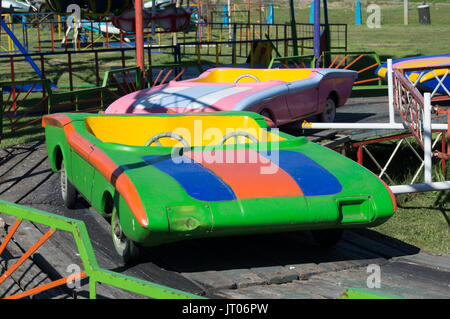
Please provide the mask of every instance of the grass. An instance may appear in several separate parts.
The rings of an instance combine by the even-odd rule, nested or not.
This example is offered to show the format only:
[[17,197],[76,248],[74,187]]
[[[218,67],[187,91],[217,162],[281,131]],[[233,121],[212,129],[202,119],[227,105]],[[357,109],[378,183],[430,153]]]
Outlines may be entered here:
[[381,233],[418,247],[426,251],[439,254],[441,253],[450,254],[450,191],[443,191],[441,192],[431,192],[419,194],[405,194],[396,196],[398,207],[398,211],[385,223],[372,229]]
[[[450,191],[433,192],[396,195],[398,210],[386,223],[372,229],[383,234],[400,240],[432,253],[438,253],[450,254]],[[396,185],[409,184],[420,164],[412,151],[403,143],[394,159],[386,172],[393,180]],[[369,146],[369,150],[383,167],[395,147],[395,142],[386,142]],[[433,160],[433,181],[450,180],[450,162],[446,166],[446,176],[442,176],[439,160]],[[378,175],[379,170],[368,157],[365,157],[363,165]],[[422,151],[413,138],[408,139],[420,155]],[[423,179],[423,169],[422,171],[415,183],[421,183]],[[356,154],[349,153],[351,158],[356,159]],[[440,149],[439,142],[436,148]]]
[[[344,23],[348,25],[348,51],[374,51],[384,58],[399,58],[408,56],[440,54],[449,53],[450,31],[450,3],[442,1],[427,1],[430,5],[431,25],[420,25],[417,8],[418,3],[409,2],[409,25],[405,26],[403,22],[403,5],[401,1],[387,3],[386,1],[370,1],[370,3],[379,4],[381,9],[381,29],[371,29],[365,23],[370,13],[366,12],[367,5],[362,0],[362,17],[363,25],[359,26],[355,25],[355,12],[350,2],[332,1],[328,7],[329,23]],[[309,22],[310,11],[308,7],[296,8],[295,13],[297,22]],[[276,23],[284,23],[290,20],[288,9],[280,6],[276,11]]]

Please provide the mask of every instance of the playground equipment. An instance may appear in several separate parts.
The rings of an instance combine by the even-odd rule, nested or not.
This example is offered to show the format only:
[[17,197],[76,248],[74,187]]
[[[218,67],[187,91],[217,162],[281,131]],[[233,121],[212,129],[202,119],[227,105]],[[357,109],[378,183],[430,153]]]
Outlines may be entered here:
[[78,278],[80,280],[86,277],[89,281],[89,298],[96,299],[97,295],[97,283],[99,283],[122,289],[155,299],[201,299],[203,298],[192,294],[128,276],[123,274],[100,268],[97,261],[85,224],[81,221],[72,219],[50,213],[0,200],[0,212],[9,216],[17,218],[0,245],[0,255],[6,250],[8,245],[15,234],[26,220],[45,227],[49,227],[48,231],[11,266],[4,272],[0,278],[0,285],[5,283],[17,269],[25,263],[38,249],[44,245],[51,236],[57,232],[67,232],[71,234],[78,251],[84,270],[71,276],[66,277],[35,287],[29,287],[24,291],[7,296],[5,299],[19,299],[38,294],[44,291],[67,284],[70,280]]
[[[373,77],[373,70],[381,65],[381,61],[378,55],[374,52],[354,52],[333,50],[335,51],[324,51],[321,55],[321,67],[356,71],[358,75],[358,80],[355,81],[353,89],[358,90],[386,89],[387,87],[382,83],[382,79],[379,77]],[[314,57],[311,63],[315,64],[316,58]]]
[[[0,94],[0,107],[3,116],[9,123],[10,132],[14,133],[40,123],[43,115],[61,112],[87,112],[103,110],[108,105],[122,96],[143,88],[161,83],[167,80],[175,80],[181,77],[188,67],[199,67],[194,64],[153,65],[147,71],[144,77],[138,67],[125,67],[105,72],[103,79],[100,78],[98,67],[99,56],[98,52],[94,50],[93,57],[96,67],[97,81],[95,85],[74,86],[73,81],[74,73],[69,71],[69,87],[63,87],[70,91],[53,91],[48,80],[9,81],[5,83],[0,83],[0,92],[10,94]],[[30,94],[36,86],[44,87],[40,96]],[[135,51],[131,48],[115,49],[124,53]],[[89,51],[81,51],[82,55],[93,54]],[[4,128],[0,125],[0,141]],[[67,52],[69,63],[71,60],[71,53]],[[53,56],[61,56],[61,53],[54,53]],[[199,68],[197,75],[202,72]]]
[[87,20],[81,20],[83,28],[87,30],[87,31],[91,31],[91,29],[94,33],[107,35],[106,34],[117,36],[120,36],[121,32],[121,30],[115,27],[109,22],[94,22]]
[[[132,3],[128,0],[109,0],[105,1],[93,0],[47,0],[50,7],[54,13],[68,15],[67,11],[71,8],[70,5],[78,5],[81,10],[81,15],[93,17],[110,15],[114,26],[128,33],[136,33],[136,28],[135,9]],[[189,24],[190,20],[191,11],[186,11],[183,7],[176,8],[172,0],[172,4],[168,5],[166,1],[162,7],[158,6],[147,8],[143,11],[142,17],[143,21],[142,27],[144,28],[148,25],[150,21],[154,21],[158,27],[164,28],[164,32],[173,32],[185,30]]]
[[[186,30],[190,23],[190,18],[192,13],[190,9],[185,9],[181,7],[178,8],[174,5],[164,6],[163,10],[153,9],[147,9],[143,11],[143,28],[147,27],[150,22],[154,22],[157,28],[163,28],[163,32],[178,32]],[[132,7],[122,12],[119,16],[111,14],[111,20],[114,25],[115,26],[125,32],[130,33],[136,33],[136,26],[135,11]]]
[[310,69],[251,69],[213,68],[203,73],[197,78],[160,85],[153,88],[135,92],[125,96],[112,103],[106,110],[106,114],[118,114],[131,113],[140,114],[173,112],[175,113],[194,112],[237,111],[250,111],[265,115],[278,125],[285,124],[306,117],[319,114],[324,122],[334,122],[336,107],[344,105],[350,95],[353,83],[356,77],[356,72],[344,70]]
[[[400,70],[407,69],[417,69],[417,71],[407,72],[405,73],[414,86],[420,88],[425,91],[431,92],[432,98],[438,93],[444,95],[441,99],[446,99],[445,94],[449,100],[450,98],[450,82],[449,69],[445,67],[450,63],[450,54],[444,54],[440,55],[424,56],[410,57],[391,61],[393,62],[393,68]],[[386,79],[387,68],[387,64],[385,63],[376,70],[376,74],[385,79]]]
[[2,0],[1,2],[1,6],[2,12],[7,13],[21,13],[36,12],[40,12],[43,5],[42,3],[33,1],[31,0]]
[[[15,36],[13,32],[9,29],[8,25],[4,22],[3,18],[0,19],[1,28],[6,32],[9,37],[9,38],[20,51],[24,56],[26,60],[31,66],[41,80],[44,78],[42,73],[38,66],[35,63],[31,57],[29,56],[27,51],[20,42]],[[40,85],[38,85],[33,87],[34,90],[43,90],[43,87]],[[13,95],[15,96],[15,92],[16,88],[14,87],[10,87],[9,89],[13,91]],[[50,84],[53,89],[57,88],[57,86],[52,83],[50,83]]]
[[362,19],[361,4],[360,0],[358,0],[356,3],[356,7],[355,20],[355,24],[357,25],[361,25],[362,23]]
[[[450,129],[450,109],[431,104],[432,98],[430,93],[421,94],[407,76],[408,72],[429,71],[433,70],[435,66],[420,66],[405,68],[393,69],[392,60],[388,60],[387,65],[388,90],[389,102],[389,123],[332,123],[328,124],[322,123],[303,123],[302,128],[307,129],[351,129],[372,130],[376,129],[403,130],[408,129],[411,133],[407,136],[413,136],[424,152],[422,163],[420,169],[424,168],[424,183],[420,184],[390,186],[394,193],[422,192],[427,191],[450,189],[450,181],[440,182],[433,182],[432,173],[432,160],[433,156],[440,158],[444,177],[445,175],[445,166],[450,157],[449,133]],[[394,152],[384,167],[376,163],[380,170],[380,177],[385,174],[387,168],[403,140],[399,141]],[[447,123],[431,123],[431,114],[447,115]],[[358,144],[358,162],[362,163],[362,157],[364,146],[381,139]],[[436,142],[442,136],[442,147],[440,151],[432,150]],[[402,117],[404,123],[396,123],[394,116],[395,109]],[[441,132],[433,144],[432,137],[432,132]],[[440,63],[439,68],[449,69],[450,63]],[[395,139],[396,137],[382,139],[384,140]],[[417,172],[412,181],[417,178]],[[435,102],[441,100],[435,98]]]
[[58,114],[45,116],[43,121],[50,164],[53,170],[61,172],[61,190],[66,207],[74,207],[79,191],[103,216],[111,216],[113,242],[119,255],[126,261],[133,260],[138,253],[138,245],[151,246],[188,239],[247,234],[269,233],[307,229],[313,230],[319,243],[328,246],[339,240],[342,227],[365,227],[379,225],[391,217],[396,209],[395,199],[387,186],[369,171],[334,151],[310,142],[304,137],[297,138],[270,129],[264,117],[250,112],[218,112],[206,114],[164,114],[141,116],[132,115]]
[[111,12],[119,13],[126,9],[131,4],[130,0],[46,0],[47,4],[52,11],[58,14],[67,15],[67,10],[71,5],[76,4],[82,9],[84,14],[91,16],[103,16],[107,15]]

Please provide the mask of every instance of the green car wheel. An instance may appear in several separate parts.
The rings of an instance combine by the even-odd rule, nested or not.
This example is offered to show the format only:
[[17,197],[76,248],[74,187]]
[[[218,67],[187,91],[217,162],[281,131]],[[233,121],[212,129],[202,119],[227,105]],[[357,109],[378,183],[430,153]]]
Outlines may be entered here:
[[133,263],[139,261],[141,254],[141,248],[134,242],[126,237],[123,231],[119,221],[119,217],[116,208],[114,208],[112,214],[111,218],[112,238],[115,249],[118,254],[122,260],[126,264]]
[[68,180],[66,171],[64,163],[64,161],[62,161],[60,173],[61,189],[62,198],[64,202],[65,207],[71,209],[75,208],[77,199],[78,192],[71,182]]

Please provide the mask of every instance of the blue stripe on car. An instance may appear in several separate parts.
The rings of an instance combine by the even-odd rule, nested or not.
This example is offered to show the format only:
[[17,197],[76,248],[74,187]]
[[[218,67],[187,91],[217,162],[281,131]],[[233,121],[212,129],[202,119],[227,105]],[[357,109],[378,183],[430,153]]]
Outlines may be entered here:
[[304,196],[316,196],[337,194],[342,191],[342,186],[336,177],[329,172],[324,168],[307,156],[301,153],[293,151],[279,150],[277,154],[268,155],[263,153],[259,153],[266,157],[285,171],[295,180],[303,192]]
[[211,171],[193,160],[185,156],[176,159],[176,163],[170,156],[154,156],[151,155],[141,158],[147,163],[152,165],[175,179],[186,192],[190,196],[195,199],[202,201],[223,201],[236,200],[236,196],[231,188],[219,177]]

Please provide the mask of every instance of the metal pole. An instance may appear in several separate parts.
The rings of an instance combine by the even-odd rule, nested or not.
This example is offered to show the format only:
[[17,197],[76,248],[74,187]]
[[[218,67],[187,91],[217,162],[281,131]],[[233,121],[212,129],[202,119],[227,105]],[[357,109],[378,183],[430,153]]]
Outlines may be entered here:
[[291,25],[291,35],[293,43],[293,54],[294,56],[298,56],[298,52],[297,35],[296,24],[294,7],[293,0],[290,0],[290,5]]
[[136,25],[135,23],[136,29],[136,58],[137,66],[143,71],[145,71],[144,48],[143,22],[143,0],[135,0],[135,11]]
[[432,183],[432,136],[431,113],[431,93],[424,93],[424,110],[423,117],[424,139],[424,177],[425,183]]
[[388,59],[387,61],[388,73],[388,89],[389,109],[389,122],[391,123],[395,123],[394,104],[394,95],[393,80],[393,76],[392,59]]
[[320,51],[320,0],[316,0],[315,2],[314,0],[314,55],[316,58],[316,67],[320,66],[319,65],[321,52]]
[[231,41],[232,37],[232,31],[231,26],[232,20],[231,9],[231,5],[230,0],[228,0],[227,5],[227,13],[228,19],[229,35],[229,41]]
[[152,9],[151,13],[152,17],[151,27],[152,31],[152,36],[155,36],[156,34],[156,25],[154,20],[153,19],[153,18],[156,14],[156,8],[155,10],[156,4],[156,0],[152,0]]
[[[177,32],[173,32],[173,39],[174,53],[175,57],[178,53],[177,47],[178,45],[178,34]],[[176,8],[179,8],[180,6],[180,0],[177,0],[176,3]],[[177,63],[176,61],[176,57],[175,59],[175,63]]]
[[408,0],[404,0],[404,25],[408,25]]
[[445,182],[426,183],[418,184],[406,185],[402,185],[390,186],[391,191],[395,194],[414,193],[422,192],[435,191],[439,191],[446,190],[450,189],[450,181],[443,181]]
[[[405,130],[403,129],[409,130],[409,127],[404,123],[313,123],[304,121],[302,124],[302,129],[350,129],[373,130]],[[441,124],[435,123],[430,126],[432,129],[437,131],[442,130],[447,130],[447,124]]]
[[[331,51],[331,42],[330,29],[329,24],[328,17],[327,0],[323,0],[324,6],[324,17],[325,29],[324,29],[326,40],[326,47],[322,49],[324,50],[322,51]],[[330,65],[330,61],[331,55],[328,55],[324,56],[325,62],[324,60],[323,65]]]

